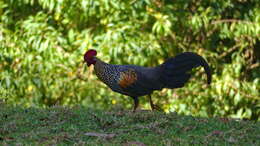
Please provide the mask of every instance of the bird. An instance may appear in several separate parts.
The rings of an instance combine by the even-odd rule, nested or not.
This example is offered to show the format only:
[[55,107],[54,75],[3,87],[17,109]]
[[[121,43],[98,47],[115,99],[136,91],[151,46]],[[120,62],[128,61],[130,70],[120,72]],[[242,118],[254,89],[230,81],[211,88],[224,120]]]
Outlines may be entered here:
[[171,89],[183,87],[188,81],[191,77],[191,70],[200,66],[202,66],[207,76],[207,84],[211,84],[212,76],[211,71],[209,65],[203,57],[195,53],[191,52],[185,52],[178,54],[174,57],[168,59],[160,65],[153,67],[144,67],[136,65],[122,65],[108,64],[101,60],[97,56],[97,51],[93,49],[88,49],[84,55],[84,61],[88,66],[94,65],[94,71],[97,77],[113,91],[117,92],[130,97],[133,99],[134,106],[133,107],[133,112],[135,112],[139,105],[139,97],[143,96],[148,95],[150,104],[152,110],[162,110],[158,106],[153,103],[151,96],[152,93],[157,90],[161,90],[165,88]]

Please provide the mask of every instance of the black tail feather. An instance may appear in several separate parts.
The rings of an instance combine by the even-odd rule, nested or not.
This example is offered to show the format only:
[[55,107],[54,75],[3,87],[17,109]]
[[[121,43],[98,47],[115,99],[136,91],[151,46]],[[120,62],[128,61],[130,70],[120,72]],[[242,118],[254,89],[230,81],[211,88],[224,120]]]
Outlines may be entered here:
[[208,64],[204,58],[197,54],[190,52],[184,52],[186,53],[182,53],[173,58],[171,58],[169,59],[160,66],[162,71],[161,74],[162,72],[160,79],[163,84],[165,87],[166,88],[178,88],[183,87],[186,82],[188,81],[191,76],[189,72],[190,71],[194,68],[201,66],[203,67],[207,75],[207,83],[210,84],[211,82],[211,72]]

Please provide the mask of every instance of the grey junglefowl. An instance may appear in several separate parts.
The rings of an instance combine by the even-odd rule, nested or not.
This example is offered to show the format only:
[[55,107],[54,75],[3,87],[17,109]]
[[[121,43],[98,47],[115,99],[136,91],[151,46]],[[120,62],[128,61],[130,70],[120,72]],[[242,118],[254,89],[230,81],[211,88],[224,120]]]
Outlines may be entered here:
[[84,60],[88,66],[94,65],[94,69],[95,73],[100,80],[108,86],[114,91],[128,96],[132,97],[134,101],[134,105],[133,112],[135,112],[139,104],[139,97],[141,96],[148,95],[150,103],[152,110],[156,109],[159,110],[159,107],[154,104],[151,98],[152,92],[156,90],[160,90],[164,88],[171,88],[169,89],[179,88],[183,87],[185,83],[189,80],[191,76],[190,71],[194,68],[201,66],[203,67],[207,75],[207,83],[210,84],[211,82],[211,72],[208,64],[203,57],[197,54],[190,52],[185,52],[167,60],[163,63],[155,67],[144,67],[133,65],[115,65],[106,63],[102,61],[96,57],[98,51],[91,49],[86,52],[84,56]]

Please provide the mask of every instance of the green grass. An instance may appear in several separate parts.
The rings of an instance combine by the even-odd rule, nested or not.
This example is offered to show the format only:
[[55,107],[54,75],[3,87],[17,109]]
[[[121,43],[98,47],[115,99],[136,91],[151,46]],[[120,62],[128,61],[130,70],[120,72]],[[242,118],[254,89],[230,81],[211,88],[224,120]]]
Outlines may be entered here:
[[[73,144],[80,145],[84,145],[88,144],[93,145],[164,145],[248,145],[260,145],[260,122],[247,121],[243,121],[221,118],[200,118],[189,116],[178,115],[173,113],[169,114],[147,111],[141,111],[134,113],[122,110],[104,111],[88,109],[81,107],[67,108],[58,106],[45,109],[13,107],[4,104],[0,104],[0,145],[10,144],[35,145],[69,145]],[[88,136],[87,134],[96,134],[96,136]],[[109,136],[101,134],[111,134]]]

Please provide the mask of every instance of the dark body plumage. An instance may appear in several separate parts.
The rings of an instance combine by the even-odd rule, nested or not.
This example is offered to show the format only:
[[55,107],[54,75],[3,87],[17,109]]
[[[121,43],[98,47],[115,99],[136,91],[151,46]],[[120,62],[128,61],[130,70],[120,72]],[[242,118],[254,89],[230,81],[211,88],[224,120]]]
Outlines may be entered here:
[[[208,84],[210,84],[211,80],[211,74],[209,66],[205,60],[200,56],[194,53],[189,52],[185,52],[180,54],[173,58],[169,59],[162,64],[156,67],[144,67],[133,65],[116,65],[108,64],[102,61],[95,57],[96,63],[95,61],[94,68],[95,72],[99,79],[107,85],[114,91],[126,95],[133,97],[135,101],[135,105],[134,112],[138,105],[138,96],[150,95],[155,90],[160,90],[164,88],[170,88],[170,89],[183,87],[186,82],[188,81],[191,76],[189,72],[193,68],[197,67],[202,66],[207,74]],[[150,96],[150,102],[153,109],[153,104]]]
[[[152,68],[136,66],[134,65],[114,65],[105,63],[99,60],[97,60],[95,67],[94,65],[95,72],[99,79],[109,86],[113,91],[133,97],[137,97],[142,96],[149,94],[150,94],[155,90],[159,90],[163,88],[157,85],[159,85],[159,77],[157,71],[159,71],[157,67]],[[137,78],[132,84],[128,84],[128,86],[124,86],[120,85],[120,80],[122,83],[122,77],[127,74],[134,74],[131,76],[136,76]],[[132,82],[129,80],[135,80],[130,77],[124,80],[124,82]]]

